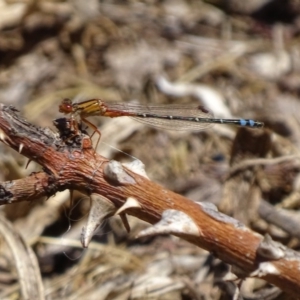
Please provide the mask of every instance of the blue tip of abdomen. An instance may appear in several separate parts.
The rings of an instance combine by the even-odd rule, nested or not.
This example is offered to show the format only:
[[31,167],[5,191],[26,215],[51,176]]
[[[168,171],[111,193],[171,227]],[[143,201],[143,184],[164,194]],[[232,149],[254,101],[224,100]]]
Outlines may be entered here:
[[254,120],[250,120],[240,119],[240,125],[243,126],[249,126],[251,127],[255,126],[255,122]]
[[240,119],[240,125],[243,126],[247,126],[247,122],[248,123],[246,120],[242,119]]

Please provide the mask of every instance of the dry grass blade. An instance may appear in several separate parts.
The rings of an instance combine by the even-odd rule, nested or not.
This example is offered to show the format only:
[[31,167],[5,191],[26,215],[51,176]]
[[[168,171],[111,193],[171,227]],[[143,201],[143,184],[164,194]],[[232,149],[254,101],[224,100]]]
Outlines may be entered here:
[[16,232],[11,223],[2,216],[0,216],[0,232],[2,241],[5,241],[6,245],[5,246],[3,242],[2,245],[1,253],[5,248],[7,252],[12,254],[12,261],[15,262],[15,265],[18,276],[19,285],[15,285],[12,287],[2,291],[0,294],[1,300],[13,294],[18,293],[20,288],[20,293],[19,297],[23,299],[44,299],[44,289],[38,264],[37,259],[33,251],[26,243],[19,234],[20,233]]

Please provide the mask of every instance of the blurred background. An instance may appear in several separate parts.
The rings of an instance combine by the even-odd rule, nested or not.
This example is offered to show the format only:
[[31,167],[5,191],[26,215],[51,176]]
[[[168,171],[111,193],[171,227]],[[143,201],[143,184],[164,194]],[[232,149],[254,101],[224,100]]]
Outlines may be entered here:
[[[113,119],[101,117],[88,118],[92,123],[98,126],[102,136],[97,151],[109,159],[127,162],[138,159],[144,163],[147,174],[154,181],[195,201],[208,201],[217,205],[221,211],[238,219],[246,225],[262,234],[269,233],[273,238],[295,249],[299,249],[299,209],[300,205],[299,166],[300,125],[299,121],[300,101],[300,0],[251,0],[247,1],[227,0],[202,1],[198,0],[100,1],[93,0],[55,1],[0,1],[0,103],[14,106],[32,123],[55,130],[52,121],[62,116],[57,109],[63,98],[79,101],[95,98],[104,100],[148,104],[180,104],[203,105],[218,118],[245,118],[265,122],[265,129],[247,130],[225,125],[216,125],[200,132],[166,131],[149,127],[125,117]],[[75,193],[75,206],[70,206],[70,195],[67,190],[47,200],[43,199],[38,203],[22,203],[1,207],[2,212],[37,254],[47,299],[232,299],[235,284],[222,280],[229,267],[203,250],[171,236],[163,236],[140,240],[133,239],[138,232],[149,225],[130,217],[132,232],[128,235],[118,218],[112,218],[100,227],[88,250],[82,250],[80,242],[81,229],[85,223],[90,205],[88,198]],[[26,170],[27,159],[1,143],[0,178],[5,181],[23,178],[41,168],[32,161]],[[18,277],[14,271],[10,250],[1,242],[1,285],[0,298],[18,299],[19,293]],[[250,298],[262,291],[276,299],[278,292],[260,280],[248,279],[242,290],[244,296]],[[246,159],[260,159],[257,164],[252,161],[251,170],[232,180],[232,167]],[[245,183],[243,191],[237,191],[241,183]]]

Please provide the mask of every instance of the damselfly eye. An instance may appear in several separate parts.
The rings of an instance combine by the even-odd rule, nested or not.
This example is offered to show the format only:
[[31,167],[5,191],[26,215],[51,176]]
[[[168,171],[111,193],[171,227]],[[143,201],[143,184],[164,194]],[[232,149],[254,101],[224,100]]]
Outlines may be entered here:
[[70,99],[64,99],[60,105],[59,106],[59,112],[61,112],[67,114],[73,112],[73,108],[72,103]]

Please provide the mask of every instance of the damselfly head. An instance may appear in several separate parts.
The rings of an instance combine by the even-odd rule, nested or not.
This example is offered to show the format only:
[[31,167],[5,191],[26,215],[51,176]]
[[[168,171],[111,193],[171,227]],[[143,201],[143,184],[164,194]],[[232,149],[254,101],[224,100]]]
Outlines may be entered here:
[[74,110],[72,103],[72,101],[71,100],[66,98],[65,100],[64,98],[59,106],[59,112],[61,112],[67,114],[72,113]]

